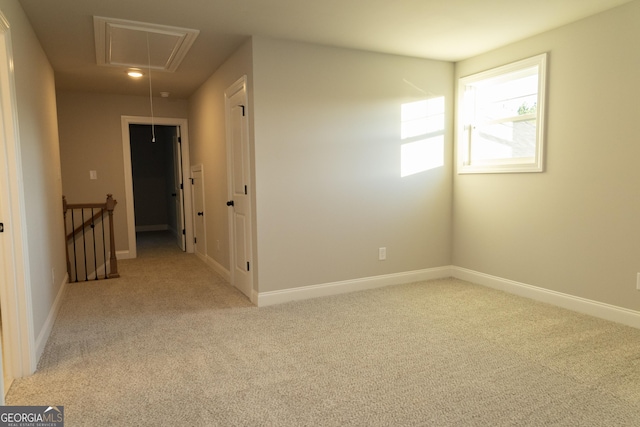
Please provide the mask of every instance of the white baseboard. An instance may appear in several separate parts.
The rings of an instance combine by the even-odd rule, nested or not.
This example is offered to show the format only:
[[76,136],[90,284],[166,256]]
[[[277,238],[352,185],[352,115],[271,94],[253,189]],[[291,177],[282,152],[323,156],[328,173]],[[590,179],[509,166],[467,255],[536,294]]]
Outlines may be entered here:
[[[253,303],[260,307],[319,297],[335,295],[357,291],[428,280],[452,277],[538,301],[548,303],[556,306],[640,329],[640,312],[527,284],[455,266],[445,266],[428,269],[349,280],[266,292],[258,292],[254,290],[250,298]],[[210,257],[195,253],[216,272],[223,276],[225,280],[230,281],[230,272]]]
[[193,251],[199,259],[200,259],[225,280],[230,283],[230,272],[220,264],[208,255],[204,255],[196,251]]
[[455,266],[445,266],[436,268],[379,276],[322,284],[268,292],[261,292],[256,295],[252,296],[252,301],[260,307],[318,297],[334,295],[356,291],[427,280],[452,277],[468,281],[472,283],[496,289],[592,316],[633,327],[640,328],[640,312],[539,287]]
[[261,307],[293,301],[352,292],[420,281],[451,277],[451,268],[447,266],[421,270],[363,278],[330,283],[314,285],[282,290],[265,292],[261,292],[257,294],[257,305]]
[[54,301],[48,316],[43,326],[35,341],[35,351],[36,361],[35,366],[37,364],[44,351],[48,339],[50,335],[58,313],[63,300],[63,297],[67,289],[67,286],[69,282],[69,276],[65,273],[62,283]]
[[124,250],[120,251],[116,251],[116,257],[118,260],[123,259],[130,259],[132,258],[129,250]]
[[574,311],[633,327],[640,328],[640,312],[559,292],[554,291],[514,281],[459,267],[451,267],[452,276],[456,278],[528,298],[557,306]]
[[142,225],[140,226],[136,225],[135,227],[135,231],[138,232],[159,231],[166,231],[170,229],[168,224],[157,224],[155,225]]

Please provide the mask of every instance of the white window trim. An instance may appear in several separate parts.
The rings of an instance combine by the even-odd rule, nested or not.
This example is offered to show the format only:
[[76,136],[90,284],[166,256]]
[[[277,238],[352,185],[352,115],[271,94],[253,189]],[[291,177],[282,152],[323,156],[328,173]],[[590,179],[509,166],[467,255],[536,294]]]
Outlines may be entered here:
[[[511,173],[544,172],[545,144],[545,116],[546,90],[547,52],[539,55],[471,75],[460,78],[458,86],[458,117],[459,121],[457,143],[458,156],[457,173],[462,174],[489,173]],[[465,88],[474,83],[537,65],[539,68],[538,93],[536,117],[536,148],[535,157],[527,158],[528,162],[520,159],[487,160],[470,164],[469,157],[471,133],[464,122],[464,116],[463,112]]]

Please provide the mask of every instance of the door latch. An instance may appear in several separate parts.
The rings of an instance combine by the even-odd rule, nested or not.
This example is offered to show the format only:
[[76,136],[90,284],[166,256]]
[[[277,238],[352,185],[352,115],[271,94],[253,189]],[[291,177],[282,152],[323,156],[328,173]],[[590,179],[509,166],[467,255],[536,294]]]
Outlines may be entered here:
[[231,201],[227,201],[226,204],[228,206],[234,206],[234,202],[232,199]]

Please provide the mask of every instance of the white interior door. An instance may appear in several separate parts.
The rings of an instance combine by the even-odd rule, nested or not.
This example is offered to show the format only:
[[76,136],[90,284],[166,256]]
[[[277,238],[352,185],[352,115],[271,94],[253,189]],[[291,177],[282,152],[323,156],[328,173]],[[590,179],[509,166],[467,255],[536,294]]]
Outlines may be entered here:
[[203,259],[206,259],[207,247],[206,236],[204,204],[204,195],[203,172],[202,165],[192,166],[191,172],[192,186],[192,193],[194,224],[194,243],[195,253]]
[[252,227],[250,151],[248,133],[248,114],[246,88],[246,81],[243,77],[225,92],[226,106],[227,142],[229,187],[228,191],[229,197],[227,204],[230,210],[230,235],[231,283],[250,298],[252,297],[253,281],[252,258]]
[[[2,375],[0,375],[0,390],[2,390],[2,398],[0,399],[0,403],[4,405],[4,397],[8,391],[13,379],[11,376],[9,367],[7,365],[4,349],[8,348],[6,343],[7,335],[6,331],[4,329],[7,322],[1,318],[3,314],[1,308],[0,309],[0,367],[2,371]],[[5,259],[4,246],[7,242],[4,241],[9,237],[5,237],[4,228],[3,215],[0,215],[0,266],[3,272],[10,264],[8,259]],[[0,274],[0,289],[6,289],[7,284],[4,274]],[[2,205],[2,195],[0,192],[0,208]],[[5,148],[0,146],[0,150]],[[0,209],[1,214],[4,209]],[[0,302],[0,307],[2,306],[1,301]]]
[[[11,274],[15,263],[13,255],[13,234],[9,201],[10,186],[9,182],[10,160],[7,154],[7,130],[4,125],[2,118],[0,118],[0,172],[0,218],[0,360],[0,368],[2,372],[0,376],[0,404],[4,405],[4,398],[13,380],[13,370],[11,366],[9,349],[15,348],[15,343],[12,339],[11,319],[9,315],[11,288],[16,276]],[[0,116],[5,116],[4,106],[0,106]],[[0,77],[0,87],[4,93],[4,83]]]
[[176,196],[174,199],[176,206],[176,219],[177,225],[176,230],[177,245],[185,252],[186,247],[185,225],[184,216],[184,195],[183,184],[181,142],[180,127],[176,125],[173,140],[173,152],[174,174],[174,193]]
[[17,218],[10,206],[12,198],[15,204],[15,185],[17,181],[16,170],[19,162],[14,148],[17,144],[13,118],[15,107],[10,95],[13,91],[14,86],[11,68],[12,56],[10,50],[10,42],[7,38],[9,27],[4,17],[0,11],[0,192],[0,368],[1,372],[0,377],[0,405],[4,405],[6,394],[13,381],[15,371],[13,361],[17,360],[13,354],[19,349],[16,324],[17,312],[17,299],[13,291],[15,286],[19,283],[15,273],[16,261],[15,244],[18,238],[14,232],[19,225],[11,219]]

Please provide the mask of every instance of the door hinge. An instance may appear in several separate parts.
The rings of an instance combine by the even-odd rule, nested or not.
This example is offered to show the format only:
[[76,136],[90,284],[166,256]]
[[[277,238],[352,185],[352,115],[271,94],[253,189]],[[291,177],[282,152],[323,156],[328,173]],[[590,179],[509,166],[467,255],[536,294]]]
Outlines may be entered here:
[[183,188],[183,183],[180,183],[180,188],[181,190],[185,188]]
[[185,235],[186,233],[185,229],[182,229],[182,234]]
[[189,178],[189,180],[190,180],[192,185],[194,185],[194,183],[195,179],[193,178]]
[[177,138],[179,144],[180,143],[182,142],[181,136]]
[[245,106],[243,105],[239,105],[242,109],[242,115],[244,118],[245,114]]
[[194,244],[197,244],[197,239],[198,238],[194,237]]
[[251,263],[247,262],[247,271],[250,271],[250,264]]
[[0,223],[0,233],[4,232],[4,224],[2,223]]
[[248,190],[247,185],[244,185],[244,194],[246,195],[248,194]]

